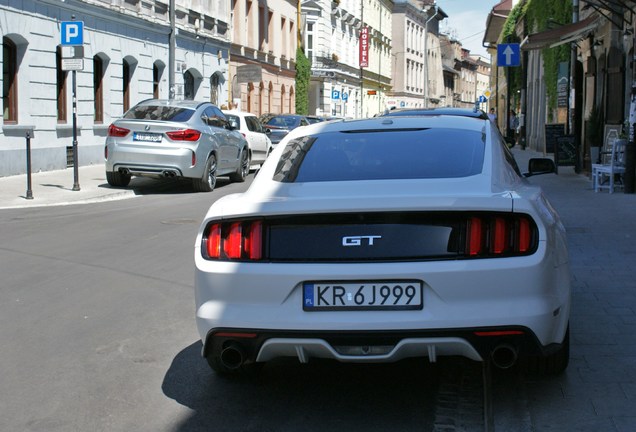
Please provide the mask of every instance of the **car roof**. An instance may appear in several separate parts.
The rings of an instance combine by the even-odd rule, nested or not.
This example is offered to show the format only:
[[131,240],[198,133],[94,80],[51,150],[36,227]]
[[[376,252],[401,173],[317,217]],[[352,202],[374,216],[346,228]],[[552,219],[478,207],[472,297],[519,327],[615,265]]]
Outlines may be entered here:
[[233,115],[245,117],[257,117],[255,114],[247,112],[235,110],[222,110],[223,113]]
[[486,119],[488,118],[486,113],[482,110],[477,108],[444,107],[443,107],[437,107],[433,108],[413,108],[397,109],[386,111],[378,116],[384,117],[387,116],[422,116],[445,115],[472,117]]

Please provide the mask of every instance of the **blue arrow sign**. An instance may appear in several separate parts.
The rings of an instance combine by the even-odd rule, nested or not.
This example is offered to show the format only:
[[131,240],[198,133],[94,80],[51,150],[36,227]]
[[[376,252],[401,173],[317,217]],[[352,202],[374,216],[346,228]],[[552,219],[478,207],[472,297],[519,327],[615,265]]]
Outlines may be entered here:
[[483,95],[480,95],[478,99],[478,102],[481,103],[485,103],[487,102],[487,98]]
[[81,21],[66,21],[61,23],[61,45],[66,46],[83,45],[83,29],[84,23]]
[[520,66],[520,45],[517,43],[513,43],[509,44],[501,44],[497,45],[497,60],[498,66],[509,67],[507,66],[514,67]]

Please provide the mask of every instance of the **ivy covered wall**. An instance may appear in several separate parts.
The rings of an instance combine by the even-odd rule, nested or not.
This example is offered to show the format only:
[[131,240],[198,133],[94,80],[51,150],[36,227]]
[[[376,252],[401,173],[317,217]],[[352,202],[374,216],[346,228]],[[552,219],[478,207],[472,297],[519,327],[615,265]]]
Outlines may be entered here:
[[[516,28],[520,20],[524,20],[524,29],[529,33],[534,33],[546,30],[570,23],[572,19],[572,0],[526,0],[517,4],[510,13],[502,31],[502,42],[521,42],[516,32]],[[544,76],[547,94],[548,112],[552,113],[557,104],[557,77],[560,62],[570,62],[570,44],[564,44],[558,47],[542,49],[542,54],[544,70]],[[522,76],[520,68],[514,68],[511,72],[511,93],[515,95],[522,85]]]
[[304,53],[301,47],[298,47],[296,54],[296,90],[295,109],[297,114],[308,115],[309,95],[309,87],[311,68],[311,63]]

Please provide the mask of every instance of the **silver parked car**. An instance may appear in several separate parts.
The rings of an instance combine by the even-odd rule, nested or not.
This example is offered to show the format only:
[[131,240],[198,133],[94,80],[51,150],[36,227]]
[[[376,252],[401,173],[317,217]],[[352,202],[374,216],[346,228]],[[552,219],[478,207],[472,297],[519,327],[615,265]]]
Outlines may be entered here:
[[214,190],[217,176],[229,175],[231,181],[243,182],[249,173],[250,157],[246,139],[237,131],[238,123],[229,121],[219,108],[209,102],[163,100],[154,100],[142,101],[125,113],[123,117],[109,126],[105,147],[105,166],[107,182],[112,186],[123,187],[128,185],[132,176],[139,176],[155,178],[170,177],[191,179],[194,191],[207,192]]

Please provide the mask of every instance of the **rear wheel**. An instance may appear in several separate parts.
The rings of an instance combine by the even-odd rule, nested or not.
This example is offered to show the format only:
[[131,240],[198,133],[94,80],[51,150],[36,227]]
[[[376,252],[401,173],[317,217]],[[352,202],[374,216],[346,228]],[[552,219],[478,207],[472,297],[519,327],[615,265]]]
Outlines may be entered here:
[[564,339],[559,349],[555,352],[547,356],[534,356],[527,359],[527,371],[534,374],[541,375],[557,375],[565,371],[569,363],[570,342],[569,331],[569,326],[567,327]]
[[120,172],[116,171],[106,171],[106,178],[109,185],[117,187],[127,187],[130,182],[131,178],[131,174],[124,174]]
[[249,149],[245,148],[244,149],[241,154],[240,159],[239,165],[236,172],[232,173],[229,177],[232,182],[244,182],[246,178],[249,173],[250,167],[250,162]]
[[216,175],[217,167],[216,158],[213,153],[207,160],[202,178],[192,180],[193,185],[193,189],[197,192],[211,192],[215,188],[216,182]]

